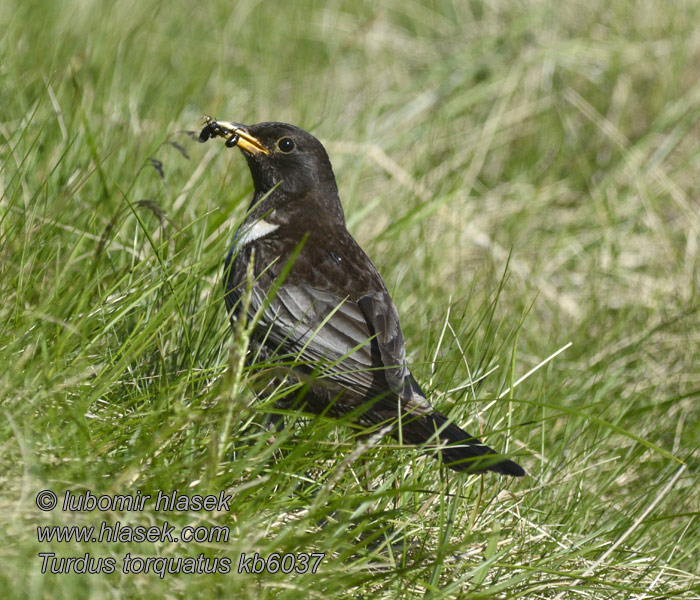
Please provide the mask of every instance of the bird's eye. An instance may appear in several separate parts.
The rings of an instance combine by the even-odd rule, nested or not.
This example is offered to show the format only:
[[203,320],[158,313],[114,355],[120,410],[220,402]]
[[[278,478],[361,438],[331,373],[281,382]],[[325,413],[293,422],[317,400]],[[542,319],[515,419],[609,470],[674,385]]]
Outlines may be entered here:
[[277,146],[281,152],[288,153],[295,149],[295,144],[293,140],[289,137],[283,137],[277,141]]

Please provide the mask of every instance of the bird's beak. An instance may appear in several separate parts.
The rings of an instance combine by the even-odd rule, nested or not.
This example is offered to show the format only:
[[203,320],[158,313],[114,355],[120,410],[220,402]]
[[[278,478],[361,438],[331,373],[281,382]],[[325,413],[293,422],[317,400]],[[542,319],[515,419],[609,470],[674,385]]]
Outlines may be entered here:
[[251,154],[269,154],[269,152],[261,142],[249,133],[244,125],[238,123],[218,120],[210,122],[210,125],[214,125],[214,129],[219,136],[227,138],[227,145],[231,146],[236,145]]

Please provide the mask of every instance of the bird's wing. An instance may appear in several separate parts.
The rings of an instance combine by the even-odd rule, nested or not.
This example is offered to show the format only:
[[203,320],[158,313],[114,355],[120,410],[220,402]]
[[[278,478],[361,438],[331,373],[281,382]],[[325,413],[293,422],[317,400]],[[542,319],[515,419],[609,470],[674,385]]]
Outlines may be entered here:
[[[387,383],[392,391],[400,398],[403,411],[416,415],[420,415],[433,412],[433,407],[428,401],[409,369],[406,359],[405,345],[397,310],[387,291],[382,291],[363,296],[358,303],[372,331],[376,336],[377,344],[381,357],[381,361],[384,367],[383,373]],[[396,406],[385,398],[379,401],[375,408],[379,411],[384,410],[390,414],[396,414]]]
[[263,287],[253,286],[250,310],[251,316],[263,306],[257,330],[263,332],[267,348],[275,348],[278,355],[292,357],[296,363],[311,364],[316,373],[364,397],[383,397],[374,405],[377,416],[383,415],[382,420],[396,414],[396,402],[386,395],[390,391],[400,397],[403,411],[419,414],[424,414],[433,410],[411,374],[406,362],[405,348],[397,311],[387,292],[379,292],[363,296],[356,302],[349,298],[341,298],[329,292],[303,285],[283,284],[272,298],[266,298]]
[[375,336],[384,369],[384,375],[391,390],[399,396],[404,397],[408,396],[406,386],[410,386],[411,375],[406,362],[406,354],[404,340],[401,329],[397,310],[392,300],[387,292],[383,291],[363,296],[358,302],[358,306],[365,318],[371,331]]
[[267,298],[263,286],[253,286],[250,308],[250,318],[263,306],[257,329],[265,338],[265,345],[269,348],[276,348],[278,356],[292,356],[296,362],[312,364],[321,377],[327,377],[342,386],[363,394],[381,394],[389,391],[376,374],[382,367],[368,322],[357,303],[348,298],[341,298],[328,292],[303,285],[283,284],[271,298]]

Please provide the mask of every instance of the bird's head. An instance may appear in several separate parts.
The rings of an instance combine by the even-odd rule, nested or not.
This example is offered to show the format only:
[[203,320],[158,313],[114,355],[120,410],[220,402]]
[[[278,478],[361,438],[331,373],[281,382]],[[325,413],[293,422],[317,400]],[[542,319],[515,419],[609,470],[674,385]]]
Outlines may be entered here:
[[337,195],[337,189],[330,161],[322,144],[311,134],[293,125],[277,122],[264,122],[249,126],[233,122],[217,121],[207,118],[207,125],[202,132],[200,140],[205,141],[210,137],[218,136],[227,138],[227,146],[237,145],[248,162],[257,195],[264,194],[275,188],[288,196],[299,196],[305,194],[310,190],[324,190],[331,195]]

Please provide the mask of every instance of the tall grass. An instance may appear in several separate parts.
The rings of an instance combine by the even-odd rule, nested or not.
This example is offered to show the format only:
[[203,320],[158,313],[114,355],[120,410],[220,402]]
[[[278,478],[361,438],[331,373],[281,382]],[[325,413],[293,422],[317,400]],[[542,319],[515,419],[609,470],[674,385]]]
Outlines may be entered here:
[[[489,3],[479,2],[209,2],[195,8],[180,2],[8,2],[0,5],[0,379],[1,593],[4,598],[160,597],[613,598],[700,598],[698,459],[700,428],[699,204],[700,6],[694,2]],[[531,474],[523,480],[457,475],[420,453],[385,438],[370,440],[336,421],[287,412],[279,432],[264,426],[284,388],[256,399],[265,375],[244,365],[246,333],[229,331],[220,284],[223,258],[252,191],[244,160],[221,144],[198,145],[186,132],[198,130],[203,113],[244,122],[281,119],[309,129],[324,142],[331,156],[351,230],[380,268],[399,309],[414,373],[439,408],[499,449],[515,454]],[[105,493],[232,494],[231,510],[220,512],[112,512],[40,512],[34,498],[42,490]],[[154,556],[231,558],[230,574],[41,574],[40,552],[93,557]],[[37,542],[37,526],[97,525],[106,523],[227,526],[230,540],[204,543]],[[324,552],[316,574],[237,574],[239,556],[252,553]]]

